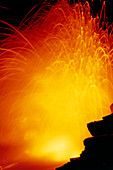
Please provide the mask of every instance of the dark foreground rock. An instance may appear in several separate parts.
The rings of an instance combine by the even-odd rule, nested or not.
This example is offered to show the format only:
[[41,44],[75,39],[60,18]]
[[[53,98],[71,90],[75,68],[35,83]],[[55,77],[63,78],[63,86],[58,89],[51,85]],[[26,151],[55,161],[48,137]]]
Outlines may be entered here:
[[[113,170],[113,113],[109,115],[102,118],[102,120],[89,123],[87,125],[88,128],[93,137],[88,138],[84,140],[85,149],[80,155],[80,156],[81,157],[69,159],[71,161],[61,167],[55,169],[58,170]],[[110,107],[111,111],[112,113],[113,111],[113,103]]]
[[87,126],[89,130],[92,135],[93,136],[97,136],[107,134],[113,134],[113,113],[110,115],[106,116],[102,118],[103,120],[92,122],[87,124]]

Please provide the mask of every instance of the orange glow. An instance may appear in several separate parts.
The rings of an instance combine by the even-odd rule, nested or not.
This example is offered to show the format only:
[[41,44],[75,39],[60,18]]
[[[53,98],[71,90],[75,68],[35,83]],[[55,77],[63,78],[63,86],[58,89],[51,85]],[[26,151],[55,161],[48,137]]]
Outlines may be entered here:
[[[109,113],[108,109],[113,100],[113,67],[112,28],[110,33],[108,34],[110,27],[103,21],[102,25],[106,24],[106,29],[99,28],[100,21],[100,17],[93,18],[90,13],[90,8],[87,2],[82,5],[81,3],[75,4],[71,7],[65,0],[50,7],[52,9],[46,10],[47,6],[42,7],[30,20],[27,24],[24,19],[18,28],[16,28],[4,22],[12,32],[0,45],[0,140],[1,144],[10,144],[19,146],[25,154],[29,157],[40,159],[44,159],[52,161],[66,161],[71,157],[78,156],[84,148],[83,141],[86,137],[90,136],[86,124],[91,121],[100,119]],[[103,4],[102,12],[104,12],[105,4]],[[17,153],[21,155],[21,149]],[[12,160],[17,158],[13,155]]]

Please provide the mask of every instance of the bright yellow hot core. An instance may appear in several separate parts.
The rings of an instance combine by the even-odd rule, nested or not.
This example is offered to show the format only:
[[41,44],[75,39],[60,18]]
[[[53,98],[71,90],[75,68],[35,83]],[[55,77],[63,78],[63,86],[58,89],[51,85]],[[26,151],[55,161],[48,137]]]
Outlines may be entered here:
[[32,27],[28,27],[23,31],[17,30],[12,27],[16,33],[11,37],[6,44],[2,44],[0,48],[1,52],[0,57],[1,63],[1,90],[0,105],[1,121],[0,128],[1,143],[17,144],[26,145],[24,151],[28,156],[53,161],[62,161],[74,156],[79,156],[79,155],[83,149],[83,140],[90,135],[87,129],[87,124],[88,122],[100,119],[105,113],[105,115],[109,113],[108,109],[113,100],[113,73],[112,60],[113,54],[112,45],[112,36],[108,32],[108,27],[104,32],[99,26],[99,18],[91,18],[89,3],[85,3],[84,5],[76,4],[72,7],[64,1],[59,4],[53,6],[46,16],[42,16],[32,24]]

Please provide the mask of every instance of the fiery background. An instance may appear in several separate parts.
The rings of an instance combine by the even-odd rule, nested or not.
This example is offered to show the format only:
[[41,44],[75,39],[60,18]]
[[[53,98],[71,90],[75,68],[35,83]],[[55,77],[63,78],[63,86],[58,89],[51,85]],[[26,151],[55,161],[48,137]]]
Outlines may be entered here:
[[105,17],[106,9],[105,1],[103,4],[100,13],[96,17],[92,16],[90,6],[88,2],[70,4],[67,1],[63,0],[58,2],[54,5],[50,5],[50,3],[44,2],[36,12],[32,15],[30,15],[36,7],[35,5],[18,26],[14,26],[2,20],[0,21],[3,26],[4,31],[0,35],[5,37],[0,39],[0,144],[2,156],[0,156],[1,165],[7,162],[13,162],[30,157],[30,158],[55,162],[60,161],[66,161],[71,157],[78,156],[84,148],[83,141],[85,138],[90,136],[86,124],[91,121],[100,119],[109,113],[109,106],[113,101],[113,37],[112,33],[113,29],[112,25],[108,24]]

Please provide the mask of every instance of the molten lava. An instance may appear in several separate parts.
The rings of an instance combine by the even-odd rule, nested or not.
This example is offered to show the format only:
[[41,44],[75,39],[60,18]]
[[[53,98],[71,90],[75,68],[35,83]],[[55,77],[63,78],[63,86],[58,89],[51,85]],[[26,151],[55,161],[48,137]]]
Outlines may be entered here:
[[[0,143],[3,145],[16,145],[17,147],[23,148],[16,152],[21,156],[21,151],[29,157],[40,159],[44,159],[52,161],[66,161],[71,157],[79,155],[83,149],[83,140],[90,135],[87,129],[86,123],[99,119],[110,111],[107,109],[113,100],[113,49],[112,45],[113,41],[112,31],[112,27],[105,23],[104,18],[100,27],[100,21],[104,12],[105,4],[103,4],[102,13],[100,17],[93,18],[90,12],[90,7],[88,1],[83,4],[79,3],[70,6],[66,1],[62,1],[52,6],[45,5],[28,20],[25,18],[20,24],[18,28],[4,22],[6,29],[7,38],[1,41],[0,50]],[[10,159],[16,159],[16,154],[12,155]],[[11,33],[7,33],[7,29],[9,29]]]

